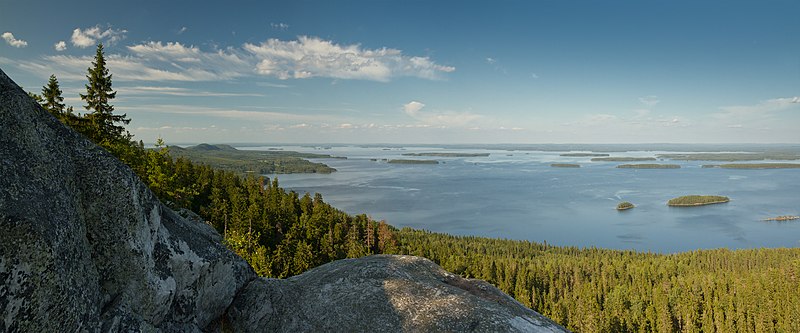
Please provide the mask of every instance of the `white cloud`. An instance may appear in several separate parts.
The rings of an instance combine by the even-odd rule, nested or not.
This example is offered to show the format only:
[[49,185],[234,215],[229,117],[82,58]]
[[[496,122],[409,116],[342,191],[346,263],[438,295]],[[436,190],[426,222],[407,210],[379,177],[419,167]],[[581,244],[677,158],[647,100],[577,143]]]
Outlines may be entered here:
[[415,117],[418,113],[425,105],[425,104],[416,101],[412,101],[408,103],[403,105],[403,108],[404,112],[410,116]]
[[[174,42],[151,41],[127,46],[128,54],[107,54],[106,60],[117,81],[211,81],[228,80],[242,77],[266,75],[281,79],[296,78],[327,77],[337,79],[360,79],[382,81],[401,76],[412,76],[429,79],[439,78],[442,73],[451,72],[455,68],[438,65],[426,57],[405,57],[400,50],[390,49],[366,50],[357,45],[342,46],[318,38],[302,37],[298,40],[286,42],[272,39],[259,45],[244,44],[242,48],[230,48],[205,51],[195,46]],[[51,55],[39,59],[19,61],[18,66],[28,71],[45,77],[53,73],[60,73],[59,78],[66,80],[82,80],[94,57],[88,56]],[[81,32],[78,28],[72,42],[77,46],[92,45],[96,35],[106,39],[113,38],[112,34],[95,27]],[[276,84],[271,86],[284,88],[289,86]]]
[[72,31],[71,41],[74,46],[81,48],[85,48],[96,44],[102,42],[112,45],[126,37],[127,30],[119,29],[113,29],[110,27],[104,30],[98,25],[84,29],[77,28]]
[[531,77],[534,79],[538,79],[541,77],[535,73],[531,73]]
[[162,95],[175,96],[198,97],[262,97],[265,96],[261,94],[243,93],[227,93],[219,92],[199,91],[185,88],[160,86],[135,86],[131,87],[118,87],[117,90],[121,95]]
[[486,60],[487,63],[491,65],[495,64],[497,61],[496,59],[489,57],[487,57]]
[[18,48],[26,47],[28,43],[26,43],[28,42],[23,40],[17,39],[14,37],[13,33],[9,32],[4,32],[1,36],[10,46]]
[[285,31],[289,28],[289,25],[285,23],[270,23],[271,28],[276,30]]
[[54,44],[55,51],[62,51],[66,50],[67,46],[65,41],[60,41]]
[[454,67],[438,65],[426,57],[411,57],[403,55],[400,50],[385,48],[371,50],[363,48],[359,45],[341,45],[315,37],[301,36],[296,40],[290,41],[270,39],[258,45],[247,43],[242,47],[257,59],[256,72],[262,75],[273,76],[279,79],[321,77],[340,79],[356,79],[380,81],[389,81],[392,77],[411,76],[429,79],[439,79],[441,74],[454,71]]
[[252,62],[234,49],[218,50],[211,52],[205,52],[194,46],[187,46],[177,42],[163,43],[159,41],[134,45],[126,47],[136,56],[121,58],[127,60],[132,77],[142,80],[204,81],[227,80],[247,75],[252,73]]
[[177,33],[178,35],[182,34],[188,30],[188,28],[184,26],[180,28]]
[[441,112],[437,111],[429,112],[420,112],[426,105],[418,101],[413,101],[403,105],[403,112],[426,125],[444,127],[463,127],[477,120],[484,118],[483,116],[467,112],[455,112],[449,111]]
[[760,114],[784,110],[795,107],[800,103],[800,97],[794,96],[795,97],[778,98],[762,101],[756,105],[738,106],[730,106],[720,107],[724,114],[735,115]]
[[651,108],[660,103],[660,101],[657,96],[654,95],[651,95],[647,96],[639,97],[639,101],[644,105],[649,108]]

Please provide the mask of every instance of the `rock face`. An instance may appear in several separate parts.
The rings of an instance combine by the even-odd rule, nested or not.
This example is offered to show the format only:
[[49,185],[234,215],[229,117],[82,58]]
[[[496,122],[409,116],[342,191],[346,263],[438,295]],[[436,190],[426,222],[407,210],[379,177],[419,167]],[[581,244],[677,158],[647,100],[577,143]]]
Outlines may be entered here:
[[66,127],[42,109],[0,70],[0,332],[107,332],[150,331],[181,332],[218,331],[224,326],[239,331],[328,331],[363,332],[388,331],[491,331],[558,332],[566,331],[484,282],[463,279],[448,273],[426,259],[404,256],[378,256],[334,262],[286,280],[257,278],[248,264],[221,245],[221,238],[210,226],[183,218],[161,204],[129,168],[102,149]]
[[162,204],[129,168],[105,151],[64,126],[40,107],[0,70],[0,217],[0,332],[148,331],[197,331],[214,328],[239,289],[256,276],[247,263],[221,245],[219,235],[208,225],[186,221]]
[[228,312],[228,319],[236,331],[247,332],[480,332],[565,332],[565,330],[548,319],[529,309],[484,281],[465,279],[447,272],[427,259],[411,256],[377,255],[363,258],[340,260],[310,270],[298,276],[283,280],[261,278],[252,282],[237,296]]

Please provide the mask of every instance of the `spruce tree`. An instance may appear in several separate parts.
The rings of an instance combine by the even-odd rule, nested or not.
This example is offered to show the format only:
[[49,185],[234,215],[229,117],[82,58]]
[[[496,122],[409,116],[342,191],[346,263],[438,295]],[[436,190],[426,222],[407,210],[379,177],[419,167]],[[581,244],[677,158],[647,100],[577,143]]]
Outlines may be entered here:
[[50,77],[47,85],[42,88],[43,107],[57,118],[61,119],[64,112],[65,104],[61,103],[65,100],[62,96],[62,90],[60,89],[58,81],[54,74],[50,76]]
[[116,97],[116,92],[112,90],[112,74],[109,74],[104,57],[103,46],[101,42],[97,47],[96,56],[91,68],[88,68],[87,78],[89,82],[86,86],[87,94],[80,94],[81,98],[87,103],[84,107],[92,112],[88,115],[93,125],[95,133],[90,137],[99,143],[105,141],[113,142],[122,139],[129,140],[130,138],[123,126],[117,125],[117,123],[128,124],[130,119],[126,118],[126,114],[118,115],[113,113],[114,109],[113,105],[108,102]]

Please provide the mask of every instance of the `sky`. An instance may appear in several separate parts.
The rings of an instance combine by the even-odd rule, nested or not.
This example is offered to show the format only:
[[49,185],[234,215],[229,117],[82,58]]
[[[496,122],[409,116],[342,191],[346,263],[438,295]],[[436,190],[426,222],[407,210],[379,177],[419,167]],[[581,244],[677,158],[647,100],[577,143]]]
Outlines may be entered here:
[[800,143],[800,1],[609,0],[605,1],[385,1],[82,1],[0,0],[0,68],[26,90],[39,93],[52,73],[59,79],[67,105],[85,113],[79,94],[85,90],[87,68],[91,65],[97,43],[103,43],[117,98],[111,103],[133,120],[126,128],[140,140],[153,143],[159,136],[169,143],[507,143]]

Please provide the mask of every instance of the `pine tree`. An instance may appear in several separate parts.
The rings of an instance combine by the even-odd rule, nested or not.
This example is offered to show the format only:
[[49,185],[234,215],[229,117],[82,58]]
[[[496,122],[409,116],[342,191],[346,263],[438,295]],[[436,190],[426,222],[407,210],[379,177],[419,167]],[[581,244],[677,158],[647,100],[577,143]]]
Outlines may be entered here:
[[65,108],[65,104],[61,103],[65,100],[62,96],[62,91],[59,86],[58,80],[54,74],[52,73],[46,86],[43,86],[42,91],[43,107],[57,118],[62,119],[64,115]]
[[89,82],[86,86],[87,94],[80,94],[80,97],[87,103],[84,107],[88,110],[93,111],[88,115],[96,131],[89,136],[98,143],[105,141],[113,142],[122,139],[129,140],[130,136],[123,127],[116,123],[129,124],[130,119],[126,118],[126,114],[119,115],[113,114],[114,106],[108,102],[116,97],[116,92],[112,90],[112,74],[109,74],[104,57],[103,45],[102,43],[97,46],[96,56],[91,68],[88,68],[87,78]]

